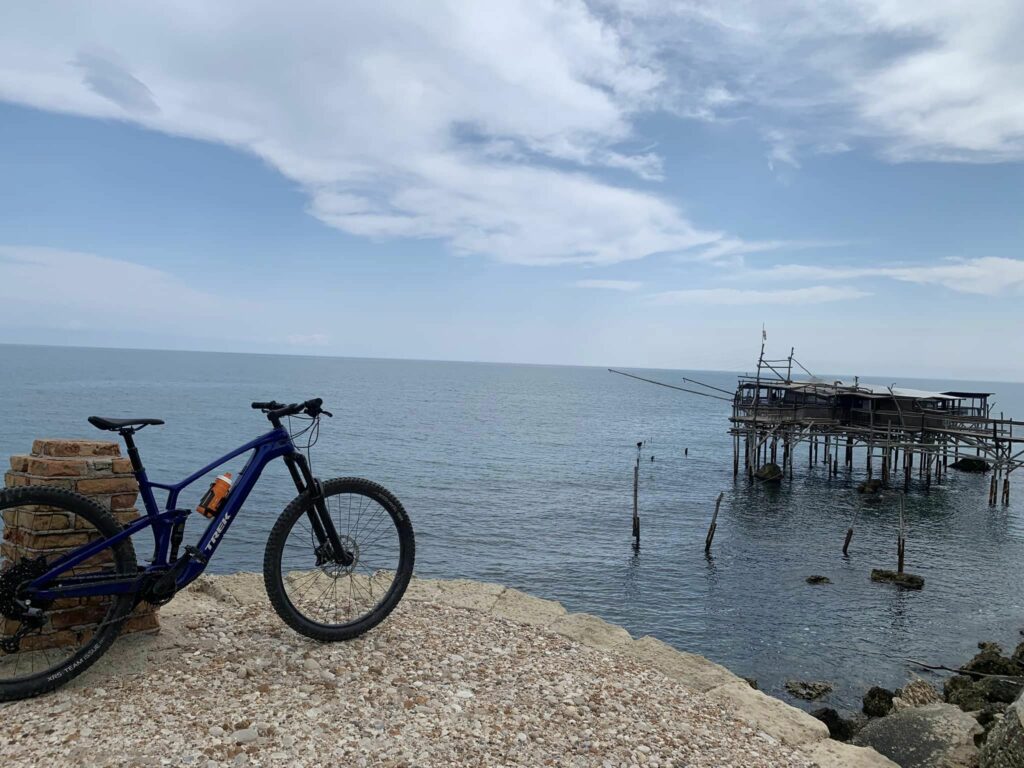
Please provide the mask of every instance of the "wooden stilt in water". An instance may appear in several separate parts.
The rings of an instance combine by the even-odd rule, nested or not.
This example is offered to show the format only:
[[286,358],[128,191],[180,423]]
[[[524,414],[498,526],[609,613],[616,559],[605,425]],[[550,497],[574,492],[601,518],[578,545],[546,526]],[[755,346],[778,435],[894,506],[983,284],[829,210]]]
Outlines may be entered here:
[[706,554],[710,553],[712,543],[717,526],[717,519],[721,502],[724,495],[721,491],[717,498],[712,520],[707,534],[705,544],[705,552]]
[[634,540],[634,545],[638,547],[640,542],[640,521],[638,513],[638,486],[639,472],[640,454],[642,446],[642,442],[637,442],[637,449],[638,452],[635,467],[634,466],[633,501],[632,532]]
[[900,523],[898,545],[898,566],[897,573],[902,575],[904,571],[905,553],[904,520],[904,497],[900,496]]
[[733,453],[734,451],[733,461],[734,479],[738,477],[739,465],[739,436],[735,434],[733,442]]
[[1003,481],[1002,502],[1005,506],[1009,504],[1009,497],[1010,485],[1009,474],[1008,472]]

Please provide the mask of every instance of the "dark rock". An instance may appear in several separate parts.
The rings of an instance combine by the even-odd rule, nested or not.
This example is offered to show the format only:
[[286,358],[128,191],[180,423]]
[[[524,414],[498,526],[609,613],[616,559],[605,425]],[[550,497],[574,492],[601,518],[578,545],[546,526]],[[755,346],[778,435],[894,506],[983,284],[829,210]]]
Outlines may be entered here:
[[877,686],[874,686],[867,691],[863,698],[863,704],[862,709],[865,714],[871,717],[883,717],[889,713],[893,705],[894,692]]
[[1000,703],[1009,704],[1015,701],[1024,690],[1024,679],[1020,678],[1015,679],[997,678],[983,678],[975,683],[976,689],[980,691],[988,703]]
[[817,709],[811,712],[811,715],[825,724],[828,728],[831,739],[842,741],[848,741],[854,736],[858,729],[858,724],[854,721],[841,717],[835,709],[825,707]]
[[854,745],[871,747],[903,768],[965,768],[978,766],[978,750],[974,739],[984,731],[974,718],[953,706],[940,703],[896,712],[887,717],[873,719],[853,739]]
[[[1019,643],[1010,658],[1023,668],[1024,668],[1024,642]],[[1024,631],[1021,632],[1024,634]]]
[[1024,699],[1018,699],[1015,703],[1009,706],[1001,719],[996,720],[997,715],[993,715],[993,721],[981,752],[980,761],[981,768],[1019,768],[1024,765]]
[[924,585],[924,578],[915,574],[903,573],[882,569],[873,569],[871,572],[871,580],[876,582],[891,583],[903,588],[917,590],[922,589]]
[[883,489],[883,485],[881,479],[871,479],[860,483],[857,488],[859,494],[874,494],[879,492]]
[[983,709],[988,702],[984,693],[971,678],[963,675],[956,675],[945,682],[944,687],[944,697],[947,703],[957,706],[965,712],[971,712]]
[[779,482],[783,477],[783,471],[777,464],[769,462],[763,465],[754,472],[754,477],[763,482]]
[[986,705],[983,709],[973,713],[974,717],[985,730],[985,736],[1002,719],[1009,704],[1001,703],[991,703]]
[[952,468],[963,472],[980,473],[991,471],[991,465],[985,459],[966,457],[958,460],[949,466]]
[[745,677],[743,679],[747,682],[749,686],[755,690],[759,690],[758,682],[755,678]]
[[980,652],[973,657],[968,663],[964,665],[963,669],[984,674],[1015,676],[1024,675],[1024,667],[1013,658],[1004,657],[1000,646],[995,643],[979,643]]
[[806,578],[806,582],[811,585],[830,584],[832,583],[828,577],[821,575],[811,575]]
[[833,686],[827,682],[819,681],[809,681],[787,680],[784,685],[785,689],[792,695],[798,698],[814,701],[829,693],[833,690]]

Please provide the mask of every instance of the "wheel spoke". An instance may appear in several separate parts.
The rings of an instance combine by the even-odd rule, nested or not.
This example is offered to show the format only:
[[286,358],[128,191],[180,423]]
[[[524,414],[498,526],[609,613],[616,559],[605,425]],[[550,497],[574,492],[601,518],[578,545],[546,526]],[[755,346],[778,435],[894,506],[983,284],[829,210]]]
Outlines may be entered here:
[[[306,508],[296,511],[289,528],[278,545],[285,593],[291,608],[308,621],[328,628],[343,628],[357,623],[376,612],[390,593],[401,558],[401,541],[396,523],[388,508],[372,495],[361,491],[328,493],[326,500],[328,512],[334,520],[344,548],[352,554],[354,560],[348,567],[329,561],[317,564],[317,543],[306,521]],[[388,567],[383,569],[369,567],[371,563],[386,563]],[[391,572],[387,580],[380,578],[383,572]]]

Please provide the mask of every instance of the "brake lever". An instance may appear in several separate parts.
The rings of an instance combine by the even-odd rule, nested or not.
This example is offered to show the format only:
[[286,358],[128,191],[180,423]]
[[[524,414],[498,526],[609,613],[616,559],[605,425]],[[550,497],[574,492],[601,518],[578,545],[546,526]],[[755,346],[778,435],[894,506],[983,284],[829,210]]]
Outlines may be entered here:
[[333,417],[333,414],[327,410],[321,409],[320,413],[329,417]]

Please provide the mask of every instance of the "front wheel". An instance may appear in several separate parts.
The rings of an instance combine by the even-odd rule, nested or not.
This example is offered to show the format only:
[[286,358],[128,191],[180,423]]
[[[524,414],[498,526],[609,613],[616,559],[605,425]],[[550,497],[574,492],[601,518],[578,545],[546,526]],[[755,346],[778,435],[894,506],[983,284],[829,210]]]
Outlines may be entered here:
[[339,478],[322,482],[327,509],[343,546],[351,555],[351,563],[343,565],[323,557],[323,544],[315,534],[310,518],[315,512],[312,496],[306,492],[288,504],[270,532],[264,557],[264,579],[269,598],[278,615],[291,627],[302,634],[319,641],[347,640],[367,632],[386,618],[401,599],[412,575],[415,550],[413,528],[401,503],[382,486],[361,478]]

